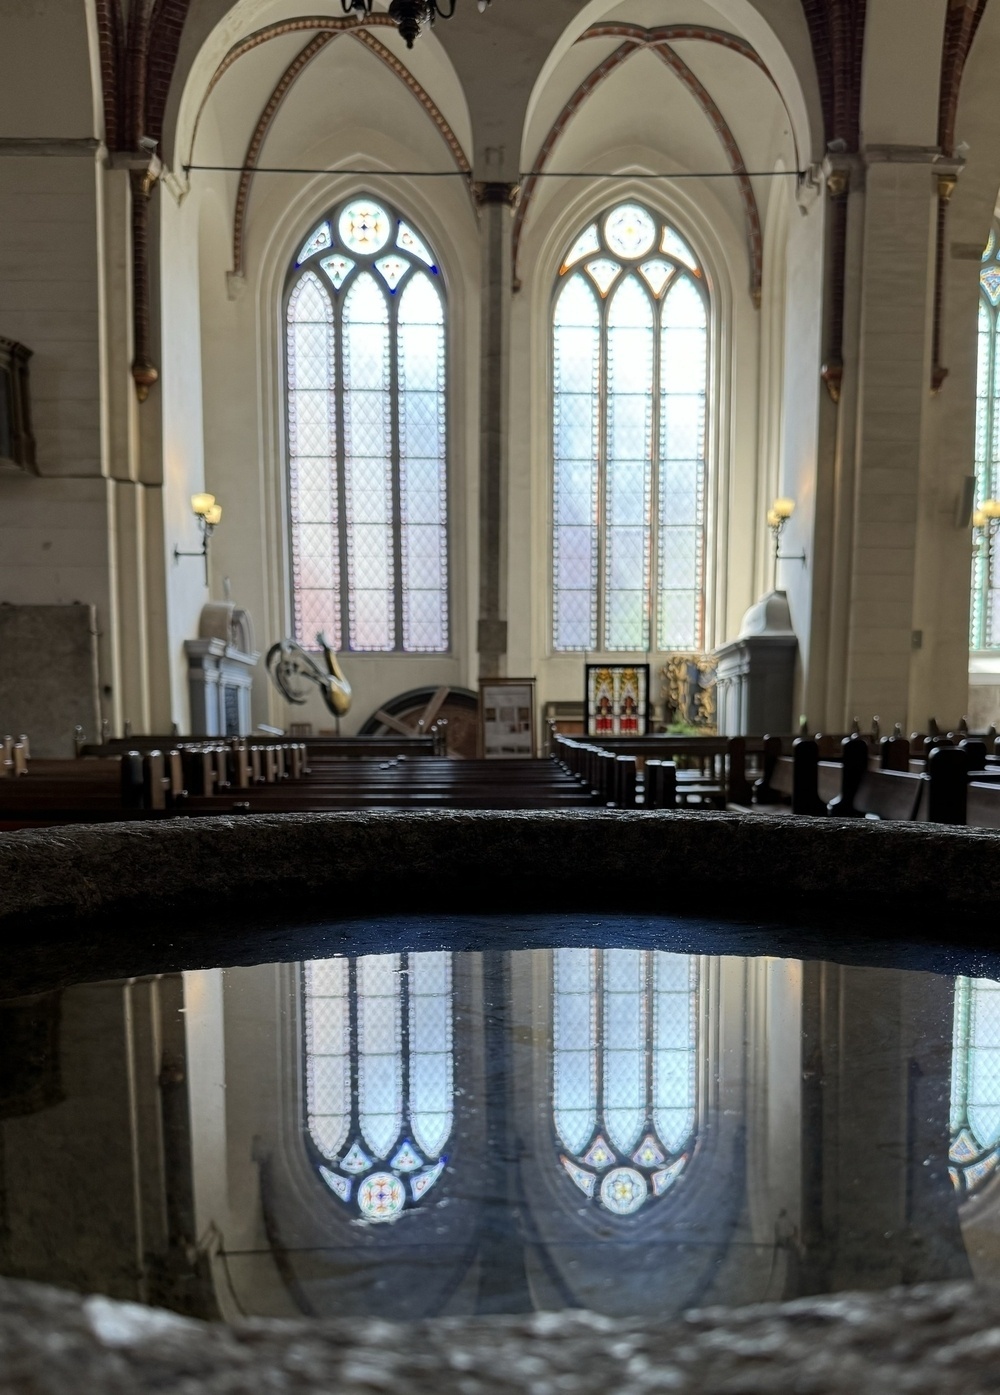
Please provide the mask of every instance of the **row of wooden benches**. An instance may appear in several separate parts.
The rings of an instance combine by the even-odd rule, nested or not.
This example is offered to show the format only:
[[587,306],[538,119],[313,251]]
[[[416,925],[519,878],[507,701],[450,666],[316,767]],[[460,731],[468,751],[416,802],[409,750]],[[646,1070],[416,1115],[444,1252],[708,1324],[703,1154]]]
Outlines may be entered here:
[[906,738],[886,738],[877,746],[855,733],[836,742],[832,739],[800,738],[791,743],[775,737],[765,740],[763,770],[754,788],[753,803],[760,809],[786,808],[799,815],[920,821],[1000,829],[1000,756],[991,754],[985,740],[937,738],[926,748],[926,759],[916,759]]
[[381,760],[365,753],[353,758],[318,743],[283,742],[260,745],[236,741],[225,744],[183,744],[167,750],[135,750],[68,761],[32,761],[23,777],[0,784],[0,825],[7,829],[37,824],[220,813],[307,812],[371,808],[472,808],[505,809],[590,807],[595,801],[573,778],[549,761],[455,761],[421,752],[418,756],[387,754],[401,742],[382,741]]

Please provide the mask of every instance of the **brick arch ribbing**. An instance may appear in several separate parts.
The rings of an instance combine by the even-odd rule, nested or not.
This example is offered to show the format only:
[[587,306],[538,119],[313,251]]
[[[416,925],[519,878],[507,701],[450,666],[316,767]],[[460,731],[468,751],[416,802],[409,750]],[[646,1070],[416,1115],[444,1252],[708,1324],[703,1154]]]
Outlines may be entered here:
[[[312,38],[290,63],[276,85],[262,111],[250,140],[241,170],[234,211],[233,242],[233,272],[243,274],[247,210],[256,169],[264,143],[282,102],[310,62],[333,40],[345,32],[362,43],[401,80],[431,118],[448,147],[458,169],[468,179],[471,175],[471,167],[456,134],[428,93],[400,60],[361,25],[354,22],[343,24],[328,21],[327,26]],[[278,32],[260,31],[228,54],[216,72],[211,89],[224,67],[268,38],[279,37]],[[290,21],[283,25],[270,27],[284,34],[306,26],[306,21]],[[311,28],[316,21],[307,21]]]
[[624,42],[584,79],[563,107],[549,131],[534,161],[534,170],[525,181],[516,213],[513,234],[513,260],[515,288],[519,286],[518,271],[520,248],[524,225],[539,179],[559,139],[577,112],[598,85],[635,53],[648,49],[656,54],[685,86],[698,103],[719,138],[739,187],[744,210],[751,275],[750,291],[755,305],[759,305],[762,285],[762,232],[756,196],[735,136],[708,90],[666,40],[695,39],[722,45],[754,62],[774,82],[773,78],[755,50],[737,36],[722,31],[693,26],[663,26],[652,29],[624,23],[594,25],[577,42],[590,38],[622,37]]

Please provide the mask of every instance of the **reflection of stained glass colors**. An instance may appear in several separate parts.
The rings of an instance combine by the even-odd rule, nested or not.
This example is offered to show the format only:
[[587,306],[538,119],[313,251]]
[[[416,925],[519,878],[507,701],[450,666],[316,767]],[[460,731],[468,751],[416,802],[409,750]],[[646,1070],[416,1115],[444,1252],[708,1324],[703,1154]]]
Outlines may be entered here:
[[401,1212],[405,1203],[405,1192],[402,1182],[391,1174],[382,1172],[371,1175],[360,1184],[358,1191],[358,1207],[364,1217],[373,1222],[391,1221]]
[[[975,502],[977,507],[1000,493],[1000,242],[998,225],[994,224],[983,257],[980,279],[975,475]],[[973,552],[970,630],[970,647],[974,650],[1000,648],[1000,559],[997,555],[997,539],[990,530],[981,535]]]
[[691,1157],[696,1137],[697,1087],[696,1071],[698,979],[695,957],[626,949],[603,950],[571,949],[553,950],[553,1121],[557,1137],[567,1151],[559,1154],[560,1163],[579,1190],[615,1214],[625,1215],[641,1206],[648,1196],[661,1197],[676,1183]]
[[645,1178],[635,1170],[630,1168],[617,1168],[604,1178],[600,1190],[601,1200],[606,1209],[617,1215],[628,1215],[634,1213],[644,1202],[648,1195],[648,1187]]
[[[379,204],[357,199],[318,226],[302,250],[287,309],[287,387],[295,634],[308,647],[324,629],[336,647],[360,651],[444,652],[448,646],[448,590],[446,460],[446,379],[444,307],[431,252],[412,228]],[[396,249],[375,259],[396,228]],[[342,246],[334,246],[334,226]]]
[[1000,981],[960,977],[956,980],[951,1097],[951,1142],[949,1152],[952,1179],[959,1192],[972,1193],[995,1173],[1000,1165]]
[[308,962],[303,968],[305,1111],[311,1154],[327,1187],[347,1205],[353,1195],[361,1214],[369,1220],[389,1220],[406,1204],[405,1178],[410,1177],[410,1198],[415,1204],[441,1177],[447,1160],[443,1151],[453,1130],[454,1104],[450,953],[435,951],[402,956],[394,954]]
[[648,719],[649,665],[624,664],[620,665],[586,665],[586,735],[605,736],[639,736],[646,734]]
[[[688,243],[640,204],[621,204],[582,232],[564,256],[553,318],[554,437],[553,636],[555,650],[662,651],[697,649],[703,644],[707,452],[708,314],[704,275]],[[660,255],[643,260],[656,245]]]

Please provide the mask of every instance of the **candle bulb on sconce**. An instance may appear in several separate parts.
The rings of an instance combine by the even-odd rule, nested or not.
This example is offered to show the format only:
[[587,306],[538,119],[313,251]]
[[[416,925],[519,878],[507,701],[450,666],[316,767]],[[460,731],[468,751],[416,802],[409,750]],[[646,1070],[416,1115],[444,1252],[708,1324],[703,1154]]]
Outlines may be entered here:
[[205,586],[209,586],[208,546],[209,540],[215,529],[222,521],[222,507],[213,494],[199,491],[191,496],[191,509],[197,520],[202,533],[202,548],[198,551],[187,551],[175,546],[173,555],[175,563],[182,557],[200,557],[204,559],[205,571]]
[[795,510],[795,500],[789,497],[782,496],[775,498],[766,516],[767,525],[772,534],[774,542],[774,561],[797,560],[806,564],[806,555],[804,551],[800,554],[789,555],[780,553],[781,537],[788,522]]

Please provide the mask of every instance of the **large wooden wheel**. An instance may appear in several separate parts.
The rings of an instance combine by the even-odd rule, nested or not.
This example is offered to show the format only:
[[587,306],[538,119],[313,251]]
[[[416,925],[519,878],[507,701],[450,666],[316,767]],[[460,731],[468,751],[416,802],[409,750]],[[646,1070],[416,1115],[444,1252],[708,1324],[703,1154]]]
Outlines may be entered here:
[[448,757],[462,759],[476,758],[478,737],[478,698],[471,691],[458,688],[441,687],[436,689],[419,689],[400,694],[375,712],[360,729],[359,735],[415,735],[429,733],[435,723],[445,722],[446,748]]

